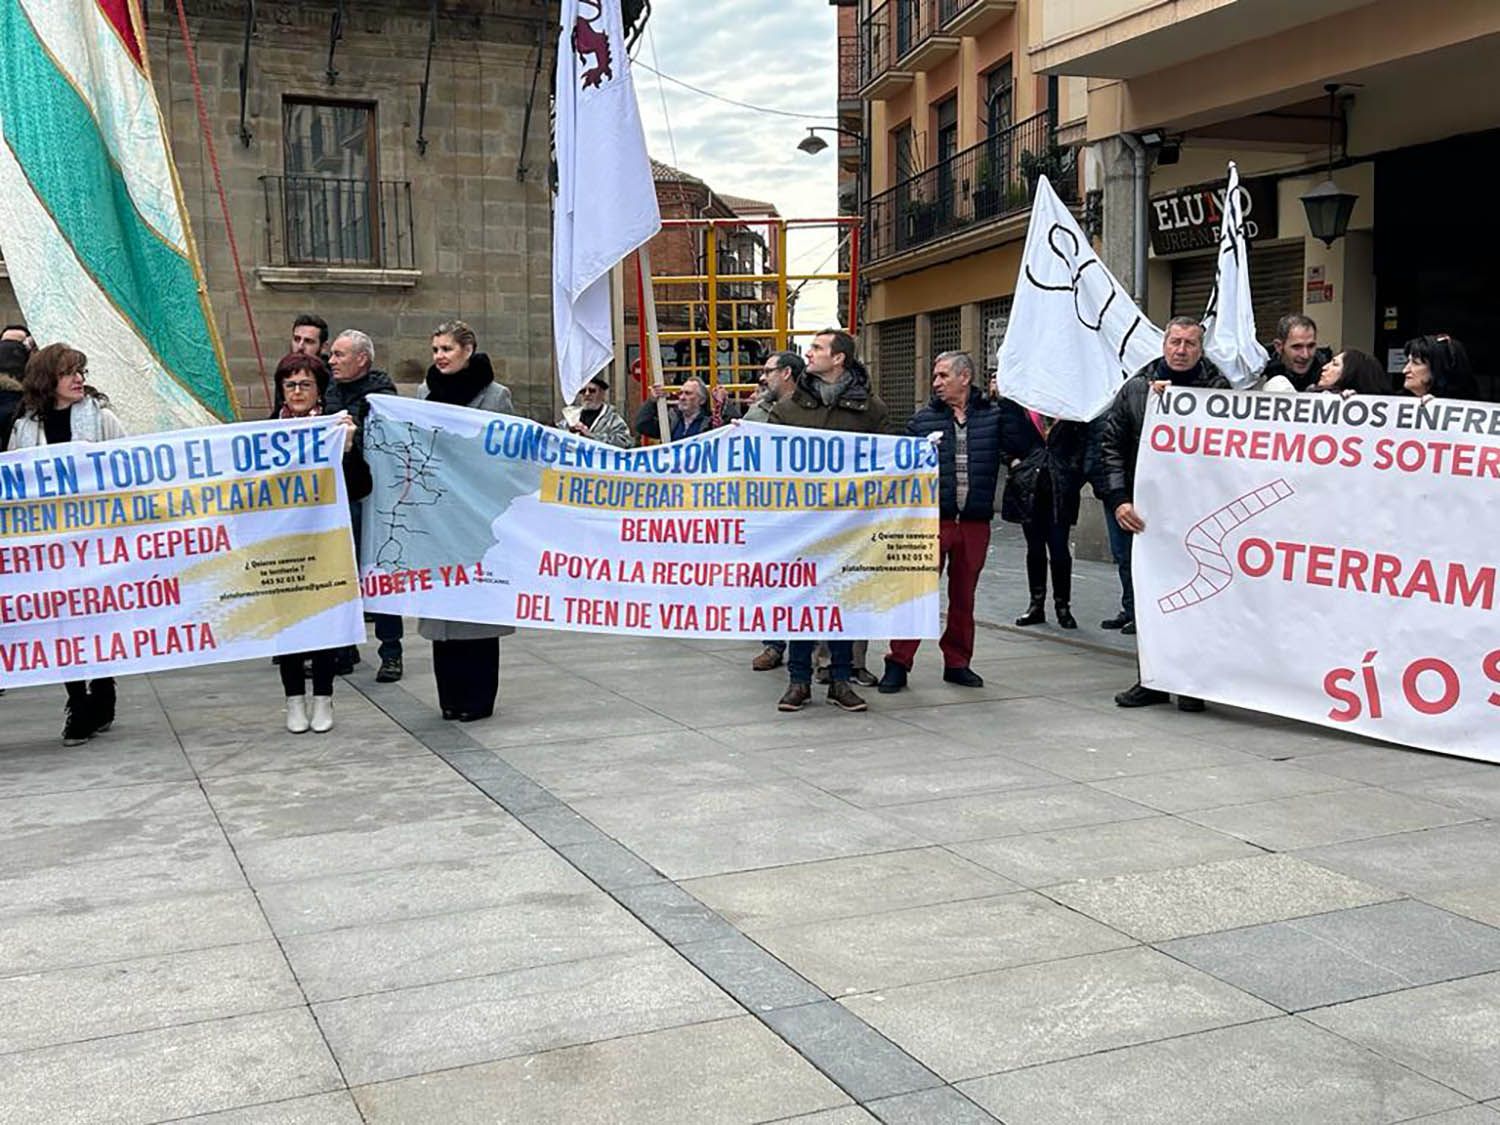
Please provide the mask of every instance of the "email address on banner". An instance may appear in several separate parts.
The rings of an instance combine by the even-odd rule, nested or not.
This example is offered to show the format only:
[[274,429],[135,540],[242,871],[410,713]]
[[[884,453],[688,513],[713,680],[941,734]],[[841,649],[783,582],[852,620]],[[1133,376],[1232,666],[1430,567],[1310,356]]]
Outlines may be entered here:
[[543,471],[539,498],[544,503],[579,508],[625,511],[769,511],[776,512],[885,509],[938,504],[938,482],[935,474],[881,476],[843,479],[728,478],[682,481],[577,473],[548,469]]
[[244,515],[256,512],[315,507],[338,502],[336,483],[331,468],[320,468],[175,487],[57,498],[48,500],[0,505],[0,538],[115,530],[134,526],[206,518]]

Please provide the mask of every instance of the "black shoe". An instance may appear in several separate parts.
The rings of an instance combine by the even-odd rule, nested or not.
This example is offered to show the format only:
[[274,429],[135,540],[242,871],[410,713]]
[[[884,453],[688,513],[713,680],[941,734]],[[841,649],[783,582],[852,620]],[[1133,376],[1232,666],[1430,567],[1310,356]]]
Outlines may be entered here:
[[403,665],[402,658],[400,656],[383,659],[375,678],[377,683],[393,683],[399,681],[403,674]]
[[443,708],[441,711],[442,718],[445,720],[452,721],[458,719],[460,713],[455,710],[450,708]]
[[1114,700],[1118,707],[1132,708],[1169,703],[1171,697],[1165,692],[1146,688],[1138,683],[1130,688],[1115,695]]
[[491,717],[493,713],[493,708],[478,712],[460,712],[456,713],[455,717],[458,722],[465,723],[473,722]]
[[778,710],[784,712],[793,712],[802,710],[811,698],[811,688],[808,683],[792,682],[777,704]]
[[1177,698],[1177,704],[1179,711],[1183,712],[1198,713],[1206,710],[1205,702],[1201,698],[1185,696],[1179,694]]
[[1026,612],[1015,620],[1015,626],[1026,627],[1046,622],[1044,604],[1040,599],[1033,598]]
[[907,686],[908,676],[908,670],[897,662],[888,658],[885,661],[884,672],[877,685],[877,691],[882,694],[892,694],[898,692]]
[[86,711],[82,708],[76,709],[70,705],[65,708],[65,725],[62,734],[62,742],[64,746],[76,746],[86,743],[93,733],[94,729]]
[[830,667],[825,666],[815,670],[813,676],[813,681],[820,685],[828,685],[831,681]]
[[867,668],[854,668],[851,673],[851,682],[867,687],[874,687],[878,685],[879,681]]
[[1078,623],[1072,614],[1068,603],[1056,603],[1055,608],[1057,623],[1061,629],[1073,630],[1078,628]]
[[847,681],[836,681],[830,685],[827,696],[827,702],[845,711],[854,712],[861,712],[866,711],[868,706],[865,700],[855,692]]
[[983,678],[967,666],[946,668],[943,675],[943,681],[965,687],[976,688],[982,687],[984,683]]
[[1132,619],[1120,628],[1121,635],[1132,636],[1136,635],[1136,622]]
[[1120,630],[1133,622],[1133,617],[1122,610],[1122,611],[1113,617],[1101,621],[1100,628],[1107,630]]
[[335,660],[335,674],[339,676],[351,676],[357,662],[357,653],[352,656],[343,651]]

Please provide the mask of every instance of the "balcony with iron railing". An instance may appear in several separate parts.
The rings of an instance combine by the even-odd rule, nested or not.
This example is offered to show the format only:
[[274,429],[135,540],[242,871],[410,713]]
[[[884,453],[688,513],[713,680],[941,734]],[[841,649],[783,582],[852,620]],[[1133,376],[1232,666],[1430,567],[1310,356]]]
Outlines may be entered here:
[[862,252],[867,265],[1028,212],[1039,177],[1045,173],[1064,202],[1077,201],[1077,148],[1057,145],[1049,113],[1044,111],[997,133],[877,195],[866,205]]
[[260,176],[264,201],[266,267],[312,267],[393,271],[410,271],[416,269],[411,184],[406,181],[383,181],[305,176]]
[[959,36],[975,36],[983,33],[1000,20],[1015,12],[1017,0],[940,0],[940,21],[943,32]]
[[916,72],[927,71],[958,52],[962,36],[979,34],[1016,9],[1016,0],[888,0],[876,6],[862,22],[860,40],[860,95],[867,98],[884,99],[908,85]]

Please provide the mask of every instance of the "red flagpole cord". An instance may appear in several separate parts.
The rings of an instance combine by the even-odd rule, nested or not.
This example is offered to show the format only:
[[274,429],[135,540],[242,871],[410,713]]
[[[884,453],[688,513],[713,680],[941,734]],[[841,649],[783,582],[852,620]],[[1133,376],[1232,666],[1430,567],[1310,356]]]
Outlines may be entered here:
[[176,5],[180,29],[194,89],[195,103],[223,217],[241,302],[248,323],[250,337],[262,386],[268,406],[272,401],[269,381],[250,302],[213,139],[203,93],[195,51],[193,47],[183,0],[177,0]]

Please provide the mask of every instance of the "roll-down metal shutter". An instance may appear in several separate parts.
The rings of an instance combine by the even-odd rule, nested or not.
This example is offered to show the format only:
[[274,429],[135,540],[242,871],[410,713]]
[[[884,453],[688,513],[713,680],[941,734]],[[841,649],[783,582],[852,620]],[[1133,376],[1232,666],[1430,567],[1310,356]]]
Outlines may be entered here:
[[894,414],[904,418],[911,410],[915,401],[915,317],[879,322],[879,355],[875,378],[880,395]]
[[[1301,239],[1250,246],[1249,257],[1252,300],[1258,339],[1268,341],[1272,338],[1277,321],[1286,314],[1303,312],[1304,243]],[[1172,316],[1203,317],[1215,279],[1217,255],[1205,255],[1180,259],[1173,262]],[[1316,320],[1317,306],[1310,313]]]

